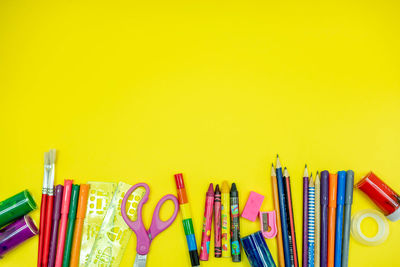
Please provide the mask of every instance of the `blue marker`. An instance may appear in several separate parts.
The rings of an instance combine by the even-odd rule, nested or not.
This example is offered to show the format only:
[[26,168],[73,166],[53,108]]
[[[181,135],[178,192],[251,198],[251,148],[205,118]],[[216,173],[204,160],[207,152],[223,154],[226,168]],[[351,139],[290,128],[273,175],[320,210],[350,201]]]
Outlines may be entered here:
[[276,174],[278,193],[279,201],[279,205],[281,221],[281,227],[282,235],[283,247],[285,263],[285,266],[291,266],[291,258],[292,256],[290,252],[289,237],[288,230],[287,217],[285,203],[285,192],[283,182],[283,177],[282,168],[281,164],[279,160],[279,156],[277,156],[276,169]]
[[346,172],[344,171],[339,171],[338,173],[337,196],[337,207],[336,222],[335,245],[335,249],[334,266],[337,267],[341,267],[341,257],[342,255],[341,251],[342,247],[342,234],[344,203],[346,187]]

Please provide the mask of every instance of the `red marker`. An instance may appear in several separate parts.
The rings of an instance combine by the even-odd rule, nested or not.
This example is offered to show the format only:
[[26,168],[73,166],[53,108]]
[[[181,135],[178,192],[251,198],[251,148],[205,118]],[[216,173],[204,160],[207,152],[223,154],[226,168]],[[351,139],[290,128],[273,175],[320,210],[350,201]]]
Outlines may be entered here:
[[201,245],[200,260],[204,261],[208,261],[209,255],[210,242],[211,234],[211,229],[213,210],[214,199],[214,195],[213,184],[211,183],[206,194],[205,208],[203,226],[202,238]]

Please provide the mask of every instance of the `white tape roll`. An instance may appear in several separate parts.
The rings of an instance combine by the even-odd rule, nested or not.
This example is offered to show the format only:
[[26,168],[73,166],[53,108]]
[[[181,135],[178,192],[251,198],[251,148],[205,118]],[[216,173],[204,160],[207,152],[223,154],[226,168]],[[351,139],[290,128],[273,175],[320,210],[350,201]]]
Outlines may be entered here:
[[[375,210],[369,209],[365,209],[367,210],[362,210],[358,212],[352,217],[351,224],[351,233],[354,239],[363,244],[369,246],[374,246],[378,245],[382,243],[387,239],[389,232],[389,225],[387,220],[383,214]],[[378,225],[378,230],[377,234],[373,237],[368,237],[363,234],[361,230],[361,222],[366,218],[371,218],[375,220]]]

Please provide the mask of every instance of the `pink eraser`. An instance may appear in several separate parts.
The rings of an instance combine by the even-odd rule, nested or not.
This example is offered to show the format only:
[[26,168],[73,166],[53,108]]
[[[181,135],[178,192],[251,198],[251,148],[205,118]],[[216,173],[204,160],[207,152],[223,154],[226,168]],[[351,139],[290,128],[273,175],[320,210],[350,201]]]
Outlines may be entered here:
[[251,191],[248,199],[241,215],[242,217],[247,219],[251,221],[255,221],[257,217],[263,201],[264,197],[264,196],[252,191]]

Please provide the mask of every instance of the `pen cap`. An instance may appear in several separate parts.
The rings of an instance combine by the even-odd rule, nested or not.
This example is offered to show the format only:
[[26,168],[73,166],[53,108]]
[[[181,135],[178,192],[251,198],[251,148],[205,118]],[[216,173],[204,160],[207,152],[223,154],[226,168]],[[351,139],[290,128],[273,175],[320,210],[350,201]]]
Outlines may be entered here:
[[30,216],[26,215],[25,216],[17,220],[0,230],[0,257],[26,240],[38,234],[38,230]]
[[320,175],[320,201],[321,205],[327,206],[328,205],[329,197],[329,172],[325,170],[326,171],[322,171]]
[[353,195],[354,177],[354,173],[352,170],[348,170],[347,173],[346,182],[345,199],[345,204],[352,204],[353,200]]
[[80,185],[79,198],[78,207],[76,216],[77,220],[79,218],[85,218],[86,213],[86,209],[88,200],[88,196],[90,188],[90,185],[88,184],[82,184]]
[[18,218],[24,215],[37,208],[37,206],[32,196],[27,189],[1,202],[0,203],[0,228],[4,226]]
[[65,180],[64,183],[63,199],[62,200],[61,214],[68,214],[70,204],[70,200],[72,187],[72,180]]
[[365,193],[382,211],[388,219],[392,221],[396,221],[400,219],[400,196],[372,172],[370,172],[360,181],[356,185],[356,187]]
[[63,189],[64,189],[63,185],[57,185],[55,189],[54,205],[53,214],[53,220],[57,220],[58,221],[60,217],[62,203]]
[[69,219],[75,219],[76,217],[76,213],[78,205],[79,196],[80,186],[76,184],[74,184],[73,186],[72,184],[72,189],[70,201],[70,210],[68,216]]
[[180,189],[185,187],[184,184],[183,177],[182,173],[178,173],[180,174],[176,174],[174,175],[176,183],[177,188]]
[[337,179],[338,175],[336,174],[330,173],[329,176],[329,201],[328,206],[331,207],[336,207],[337,205],[336,198],[337,200]]
[[241,240],[243,247],[248,259],[251,266],[256,267],[262,266],[271,267],[276,266],[274,262],[265,240],[260,230],[257,232],[242,238]]
[[344,171],[339,171],[338,174],[337,191],[337,204],[339,205],[343,205],[344,203],[345,194],[346,184],[346,172]]

